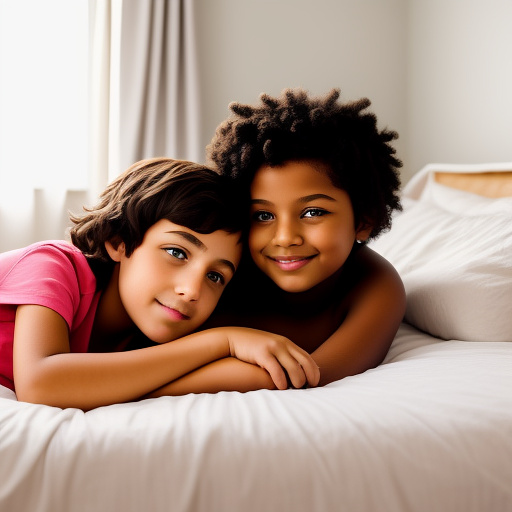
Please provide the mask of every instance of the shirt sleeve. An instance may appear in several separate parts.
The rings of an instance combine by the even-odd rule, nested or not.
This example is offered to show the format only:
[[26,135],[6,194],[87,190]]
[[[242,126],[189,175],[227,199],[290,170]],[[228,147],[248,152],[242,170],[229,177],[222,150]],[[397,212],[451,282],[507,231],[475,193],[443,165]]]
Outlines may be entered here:
[[0,283],[0,303],[14,305],[31,304],[45,306],[55,311],[63,317],[71,329],[74,315],[78,308],[80,301],[80,285],[76,269],[71,256],[59,248],[51,245],[42,245],[22,254],[5,274],[3,279]]

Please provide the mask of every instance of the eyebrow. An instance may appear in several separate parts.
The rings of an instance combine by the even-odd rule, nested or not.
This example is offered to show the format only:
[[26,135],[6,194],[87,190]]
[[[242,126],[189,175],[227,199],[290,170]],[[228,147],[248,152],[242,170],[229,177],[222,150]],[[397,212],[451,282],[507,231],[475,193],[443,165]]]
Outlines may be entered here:
[[[336,201],[336,199],[328,195],[320,193],[316,194],[313,194],[302,197],[298,199],[298,202],[303,203],[307,203],[311,201],[313,201],[317,199],[325,199],[331,201]],[[254,203],[263,204],[268,204],[268,205],[272,204],[272,202],[264,199],[253,199],[252,201],[251,199],[251,204],[256,204]]]
[[168,231],[167,233],[177,234],[181,236],[194,245],[203,251],[205,251],[207,248],[204,243],[191,233],[185,231],[175,230],[173,231]]
[[334,198],[328,195],[319,193],[318,194],[314,194],[299,198],[299,202],[304,203],[305,203],[316,200],[317,199],[326,199],[330,201],[336,201]]
[[[176,234],[182,237],[197,247],[202,251],[206,251],[207,249],[206,245],[194,235],[188,232],[184,231],[176,230],[166,232],[169,233]],[[229,260],[225,259],[219,259],[217,262],[224,265],[231,269],[232,272],[235,273],[236,269],[235,265]]]
[[234,264],[230,261],[226,259],[222,259],[218,260],[220,264],[222,264],[226,266],[231,270],[233,274],[236,272],[236,268]]

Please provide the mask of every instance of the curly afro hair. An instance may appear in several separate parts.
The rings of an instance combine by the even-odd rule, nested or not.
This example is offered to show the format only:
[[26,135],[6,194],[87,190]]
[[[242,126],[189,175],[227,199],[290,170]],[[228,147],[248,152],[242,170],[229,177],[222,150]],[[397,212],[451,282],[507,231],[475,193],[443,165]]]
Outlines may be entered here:
[[260,94],[261,105],[252,106],[234,102],[229,105],[233,115],[217,127],[215,135],[207,148],[207,157],[219,172],[240,181],[246,195],[255,172],[263,165],[279,166],[288,161],[299,160],[309,160],[322,162],[327,165],[329,177],[335,186],[346,191],[351,199],[357,226],[372,227],[370,238],[374,238],[383,231],[390,228],[393,210],[401,210],[398,191],[400,186],[399,169],[402,165],[390,143],[398,137],[398,133],[386,129],[379,131],[376,116],[367,110],[371,103],[367,98],[345,103],[338,102],[340,91],[335,88],[323,97],[310,97],[304,89],[285,89],[280,97],[274,98],[266,94]]

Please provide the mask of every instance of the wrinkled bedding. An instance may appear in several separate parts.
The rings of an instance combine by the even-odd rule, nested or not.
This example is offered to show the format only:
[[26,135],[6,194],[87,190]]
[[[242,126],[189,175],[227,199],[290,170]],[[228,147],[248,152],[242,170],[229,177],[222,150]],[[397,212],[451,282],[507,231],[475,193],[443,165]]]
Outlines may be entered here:
[[317,389],[193,395],[153,399],[105,407],[87,412],[17,402],[12,392],[3,387],[0,402],[0,510],[21,512],[142,511],[363,511],[512,511],[512,343],[501,342],[442,341],[403,323],[383,365],[364,373]]
[[[396,218],[392,229],[371,246],[390,260],[401,273],[408,296],[407,314],[383,363],[378,367],[321,388],[279,391],[229,392],[166,397],[99,408],[88,412],[18,402],[13,392],[0,386],[0,512],[168,512],[434,512],[512,512],[512,282],[512,199],[485,201],[474,195],[441,188],[431,178],[438,167],[425,167],[404,190],[404,211]],[[505,165],[493,170],[512,170],[512,164]],[[476,172],[489,166],[475,166]],[[457,166],[462,173],[468,166]]]

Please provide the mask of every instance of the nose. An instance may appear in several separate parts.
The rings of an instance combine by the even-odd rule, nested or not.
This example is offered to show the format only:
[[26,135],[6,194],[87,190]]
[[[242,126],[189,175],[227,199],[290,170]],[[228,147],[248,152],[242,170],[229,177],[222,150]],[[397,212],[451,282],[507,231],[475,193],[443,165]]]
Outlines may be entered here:
[[284,247],[297,246],[303,244],[303,239],[300,230],[299,226],[291,219],[279,219],[275,224],[275,230],[273,238],[273,243],[277,246]]
[[176,283],[174,287],[175,293],[179,296],[184,300],[189,302],[198,301],[200,297],[201,291],[202,277],[197,276],[193,276],[189,275],[183,275],[180,280]]

